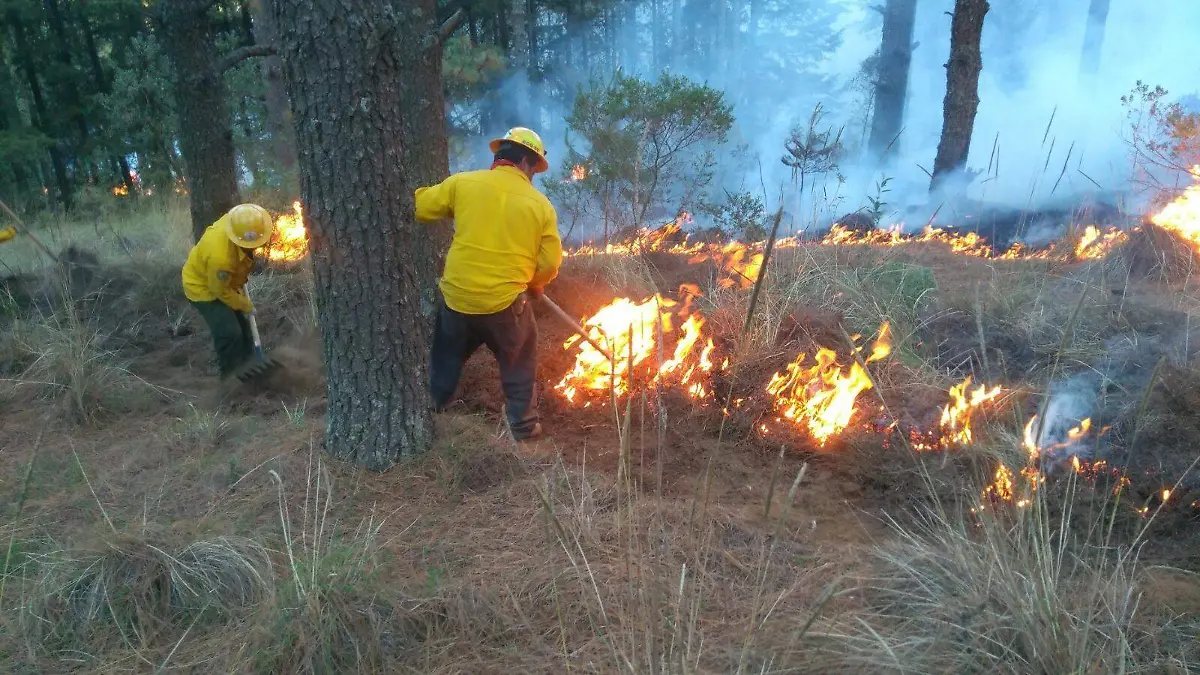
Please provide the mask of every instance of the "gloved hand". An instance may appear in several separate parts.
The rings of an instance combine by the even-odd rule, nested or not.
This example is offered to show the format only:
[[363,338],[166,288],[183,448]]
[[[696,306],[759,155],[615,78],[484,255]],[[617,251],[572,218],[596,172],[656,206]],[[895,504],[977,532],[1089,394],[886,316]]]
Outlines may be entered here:
[[526,291],[529,296],[534,299],[540,299],[544,294],[544,288],[540,287],[528,286]]

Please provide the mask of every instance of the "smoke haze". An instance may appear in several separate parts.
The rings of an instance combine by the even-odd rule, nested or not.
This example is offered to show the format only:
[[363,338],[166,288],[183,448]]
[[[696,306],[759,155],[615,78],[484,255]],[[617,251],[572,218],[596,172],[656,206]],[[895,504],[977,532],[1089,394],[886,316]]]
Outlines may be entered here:
[[[864,159],[872,91],[862,64],[878,50],[882,19],[867,0],[784,0],[758,3],[761,11],[753,36],[747,13],[734,22],[736,39],[714,51],[679,50],[671,46],[653,53],[650,3],[640,3],[636,29],[627,27],[619,34],[622,68],[652,80],[662,67],[725,91],[738,119],[732,138],[749,152],[721,159],[718,177],[721,187],[765,195],[769,211],[775,209],[782,189],[789,214],[797,211],[790,169],[779,162],[787,132],[806,121],[818,102],[827,110],[822,125],[843,128],[849,152],[840,165],[844,183],[832,175],[820,180],[799,206],[799,219],[821,223],[864,206],[883,176],[892,178],[885,198],[893,219],[918,228],[935,205],[927,205],[928,179],[940,136],[953,0],[918,0],[914,50],[898,156],[882,172]],[[1024,209],[1076,203],[1090,197],[1138,210],[1144,197],[1132,190],[1127,110],[1120,101],[1139,81],[1167,88],[1173,101],[1200,91],[1200,60],[1195,57],[1200,0],[1112,0],[1096,76],[1081,75],[1081,60],[1090,0],[993,0],[984,25],[980,101],[968,167],[979,172],[967,196],[998,205]],[[565,154],[565,120],[574,88],[610,74],[593,65],[566,68],[565,87],[544,97],[540,116],[527,124],[540,126],[551,154],[553,172],[542,180],[561,180],[557,160]],[[501,82],[501,96],[520,95],[534,87],[521,72]],[[477,165],[486,159],[474,149],[457,163]]]

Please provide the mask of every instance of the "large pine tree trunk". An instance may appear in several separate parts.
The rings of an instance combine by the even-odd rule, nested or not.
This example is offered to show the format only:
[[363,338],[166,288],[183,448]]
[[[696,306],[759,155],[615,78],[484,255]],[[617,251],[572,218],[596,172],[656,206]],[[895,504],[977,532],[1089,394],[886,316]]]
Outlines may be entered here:
[[872,122],[868,147],[871,154],[883,165],[898,152],[898,138],[903,127],[903,117],[911,62],[917,0],[887,0],[883,13],[882,41],[876,76]]
[[931,181],[931,192],[940,191],[954,174],[965,167],[968,158],[974,122],[979,106],[978,87],[980,73],[982,69],[981,40],[984,18],[989,9],[988,0],[956,0],[951,29],[951,48],[947,71],[947,90],[944,101],[944,121]]
[[198,240],[205,229],[235,205],[238,198],[235,149],[233,140],[232,117],[228,102],[227,91],[218,68],[218,53],[214,47],[215,36],[205,10],[208,3],[201,0],[159,0],[159,18],[162,35],[161,43],[172,68],[174,93],[179,119],[179,143],[184,161],[190,199],[190,210],[194,237]]
[[305,205],[315,277],[317,309],[328,373],[328,424],[325,449],[333,456],[373,470],[385,470],[398,460],[427,450],[433,439],[431,404],[427,389],[427,364],[435,282],[448,232],[415,222],[413,189],[435,183],[448,173],[440,58],[434,0],[418,0],[393,13],[390,3],[373,0],[274,0],[287,88],[293,107],[302,196]]
[[1085,77],[1095,75],[1099,70],[1103,46],[1104,36],[1110,5],[1110,0],[1091,0],[1089,8],[1088,21],[1086,28],[1081,60],[1081,74]]

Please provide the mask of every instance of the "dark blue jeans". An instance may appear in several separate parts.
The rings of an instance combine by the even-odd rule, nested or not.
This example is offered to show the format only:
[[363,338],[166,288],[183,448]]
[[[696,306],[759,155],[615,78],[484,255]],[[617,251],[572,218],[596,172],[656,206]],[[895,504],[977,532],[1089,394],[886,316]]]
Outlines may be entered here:
[[514,434],[519,439],[530,434],[538,422],[536,399],[537,329],[533,311],[525,296],[521,295],[507,308],[494,314],[480,315],[462,314],[451,309],[442,301],[439,308],[431,347],[430,370],[430,390],[436,407],[439,411],[448,405],[458,386],[464,363],[482,345],[486,345],[498,361],[502,389],[506,397],[508,420]]

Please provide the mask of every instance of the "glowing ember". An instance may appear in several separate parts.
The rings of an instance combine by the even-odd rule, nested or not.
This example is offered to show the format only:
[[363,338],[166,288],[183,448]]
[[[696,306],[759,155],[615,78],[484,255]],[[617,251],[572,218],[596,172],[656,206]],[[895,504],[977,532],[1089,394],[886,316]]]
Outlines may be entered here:
[[[983,491],[983,502],[998,501],[1009,502],[1021,509],[1032,504],[1031,495],[1048,479],[1041,469],[1041,459],[1049,453],[1069,447],[1084,439],[1092,431],[1092,421],[1086,418],[1068,432],[1066,441],[1041,448],[1035,439],[1038,432],[1038,416],[1034,415],[1025,426],[1023,432],[1022,447],[1026,456],[1026,465],[1019,471],[1020,483],[1011,469],[1003,463],[999,463],[991,483]],[[1112,469],[1103,460],[1092,462],[1072,455],[1068,464],[1074,473],[1087,479],[1094,479],[1107,475],[1115,481],[1114,495],[1130,484],[1129,479]],[[983,504],[976,510],[984,510]],[[1107,427],[1101,430],[1100,435],[1106,431]]]
[[306,228],[304,223],[301,203],[297,200],[293,202],[293,213],[280,215],[276,220],[274,232],[271,241],[264,252],[267,259],[276,262],[286,262],[300,260],[308,255],[308,240]]
[[939,424],[945,445],[969,445],[973,439],[971,420],[973,413],[985,404],[995,400],[1004,392],[1000,385],[991,388],[981,385],[968,392],[972,379],[969,375],[962,383],[950,389],[949,394],[951,400],[943,409]]
[[[767,387],[767,391],[773,398],[781,419],[805,425],[810,435],[822,446],[849,426],[854,413],[856,400],[861,393],[872,387],[870,378],[856,360],[845,369],[838,363],[836,352],[822,347],[817,352],[813,366],[805,367],[807,355],[802,353],[788,366],[785,372],[775,373]],[[885,322],[867,363],[884,358],[891,352],[889,327]]]
[[1167,206],[1157,214],[1151,217],[1151,222],[1158,226],[1171,231],[1196,245],[1200,245],[1200,164],[1192,168],[1192,174],[1198,182],[1185,190],[1184,194]]

